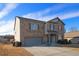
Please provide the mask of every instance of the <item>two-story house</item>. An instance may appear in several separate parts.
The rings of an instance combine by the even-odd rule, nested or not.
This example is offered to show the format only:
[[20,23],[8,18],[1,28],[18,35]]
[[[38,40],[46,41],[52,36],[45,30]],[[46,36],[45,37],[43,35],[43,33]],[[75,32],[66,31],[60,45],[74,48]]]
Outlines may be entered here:
[[64,39],[64,26],[65,24],[57,17],[46,22],[38,20],[31,19],[27,18],[19,17],[17,16],[15,19],[14,29],[15,31],[15,42],[21,42],[23,46],[33,46],[45,44],[56,44],[57,40],[61,40]]

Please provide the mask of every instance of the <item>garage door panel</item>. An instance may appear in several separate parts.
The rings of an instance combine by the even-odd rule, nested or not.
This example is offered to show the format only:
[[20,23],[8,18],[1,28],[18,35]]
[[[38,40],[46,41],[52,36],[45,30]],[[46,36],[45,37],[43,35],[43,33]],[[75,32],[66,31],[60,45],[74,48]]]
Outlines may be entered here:
[[41,45],[41,42],[42,38],[30,38],[28,39],[24,39],[23,41],[23,45],[26,46],[34,46]]
[[79,43],[79,38],[74,38],[70,40],[73,42],[71,43],[77,43],[75,44]]

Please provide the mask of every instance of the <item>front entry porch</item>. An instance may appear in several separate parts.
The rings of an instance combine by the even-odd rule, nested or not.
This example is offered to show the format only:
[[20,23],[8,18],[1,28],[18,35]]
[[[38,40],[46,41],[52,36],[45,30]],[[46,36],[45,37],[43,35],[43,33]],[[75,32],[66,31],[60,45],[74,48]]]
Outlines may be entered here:
[[48,40],[47,38],[47,45],[52,45],[56,44],[57,40],[58,40],[58,36],[55,34],[51,34],[47,35]]

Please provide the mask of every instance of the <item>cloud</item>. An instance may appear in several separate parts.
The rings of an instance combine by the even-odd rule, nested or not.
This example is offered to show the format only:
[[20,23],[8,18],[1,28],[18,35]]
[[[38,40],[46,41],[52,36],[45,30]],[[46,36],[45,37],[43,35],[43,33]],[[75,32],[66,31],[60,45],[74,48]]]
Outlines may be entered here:
[[62,20],[65,20],[70,18],[77,17],[79,16],[79,11],[74,11],[67,13],[65,13],[61,14],[63,13],[58,14],[45,16],[42,18],[39,19],[47,20],[54,19],[52,18],[58,17]]
[[13,27],[14,29],[14,20],[8,20],[7,22],[5,21],[0,21],[0,35],[10,34],[14,34]]
[[5,4],[5,6],[0,12],[0,19],[1,19],[8,14],[14,9],[16,8],[18,4],[14,4],[10,3],[9,4]]
[[59,15],[60,18],[62,19],[66,19],[75,17],[79,16],[79,11],[74,11],[76,12],[72,12]]
[[[45,22],[44,18],[47,13],[48,15],[48,13],[60,10],[66,6],[64,3],[64,5],[62,4],[57,4],[49,8],[39,11],[31,13],[30,13],[23,15],[23,17],[35,19],[42,20],[40,19],[44,20]],[[42,19],[42,18],[43,18],[43,19]]]
[[51,7],[44,10],[39,11],[31,13],[30,13],[23,15],[23,17],[36,19],[39,20],[46,21],[52,19],[56,17],[58,17],[63,20],[66,19],[75,17],[79,16],[79,11],[73,11],[69,10],[69,12],[67,12],[61,13],[63,12],[53,14],[49,15],[51,14],[48,15],[48,13],[53,12],[55,12],[60,10],[66,7],[66,8],[71,5],[67,4],[58,4],[56,5]]
[[[0,20],[0,35],[10,34],[14,34],[13,27],[14,29],[14,20],[7,20],[7,23],[6,20]],[[10,3],[9,4],[5,4],[5,6],[0,12],[0,19],[1,19],[7,15],[12,11],[19,5],[17,4],[16,4],[12,3],[14,4]]]

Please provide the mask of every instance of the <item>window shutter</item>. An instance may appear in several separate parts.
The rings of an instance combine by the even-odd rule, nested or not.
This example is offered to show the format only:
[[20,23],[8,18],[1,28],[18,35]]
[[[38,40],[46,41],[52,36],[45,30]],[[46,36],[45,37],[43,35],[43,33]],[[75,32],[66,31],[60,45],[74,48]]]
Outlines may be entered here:
[[29,29],[31,32],[31,23],[29,23]]
[[38,31],[39,29],[39,23],[38,25]]

